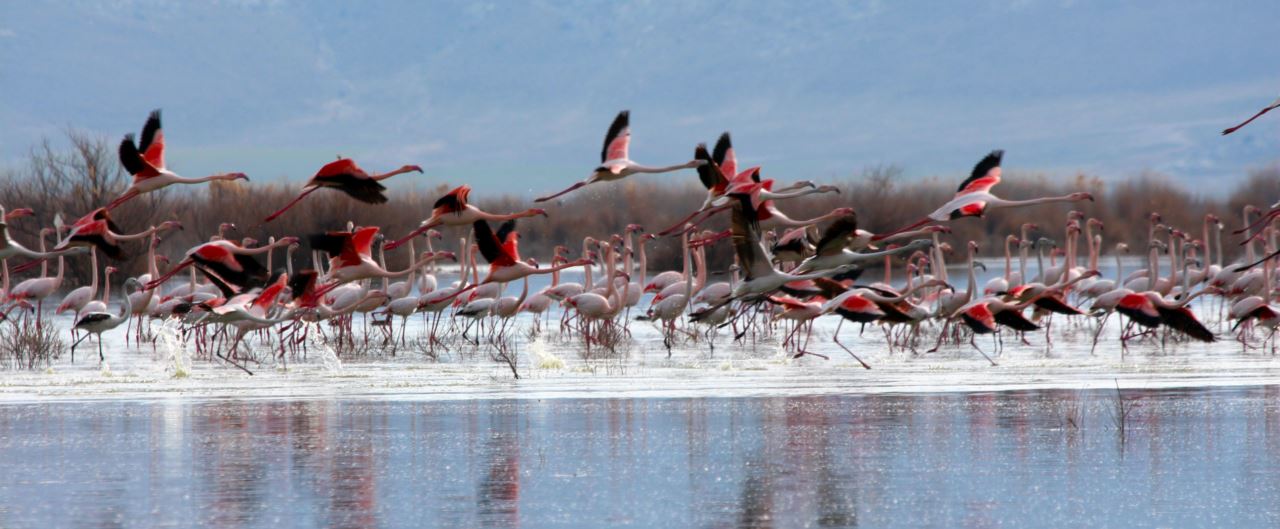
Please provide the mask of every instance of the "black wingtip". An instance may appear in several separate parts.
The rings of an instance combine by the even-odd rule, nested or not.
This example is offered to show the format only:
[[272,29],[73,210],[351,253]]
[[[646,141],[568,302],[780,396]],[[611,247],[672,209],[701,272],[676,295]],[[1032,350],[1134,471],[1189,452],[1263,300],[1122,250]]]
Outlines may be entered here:
[[718,164],[723,164],[728,152],[732,147],[730,132],[726,131],[721,134],[716,143],[713,152],[713,160]]

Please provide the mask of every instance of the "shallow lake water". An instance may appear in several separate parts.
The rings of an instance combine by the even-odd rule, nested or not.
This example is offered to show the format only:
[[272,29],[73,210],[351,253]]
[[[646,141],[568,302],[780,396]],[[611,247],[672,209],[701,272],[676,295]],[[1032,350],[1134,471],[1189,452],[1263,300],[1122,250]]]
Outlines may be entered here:
[[1052,390],[927,394],[712,398],[548,399],[445,401],[358,400],[143,400],[10,404],[0,407],[0,527],[602,527],[991,527],[1273,527],[1280,522],[1280,387],[1132,390],[1124,434],[1115,421],[1115,390]]

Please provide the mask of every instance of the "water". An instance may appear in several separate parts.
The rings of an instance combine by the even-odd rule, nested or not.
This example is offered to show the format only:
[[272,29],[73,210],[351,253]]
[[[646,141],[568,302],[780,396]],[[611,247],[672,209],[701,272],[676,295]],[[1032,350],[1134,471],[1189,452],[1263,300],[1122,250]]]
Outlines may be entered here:
[[[844,326],[840,339],[874,367],[867,371],[832,342],[838,318],[818,319],[809,350],[830,356],[791,359],[777,332],[736,344],[723,332],[714,351],[705,339],[678,342],[669,357],[653,324],[632,321],[632,336],[612,358],[587,357],[580,341],[517,333],[518,381],[482,349],[455,344],[436,361],[409,347],[395,356],[339,357],[312,334],[307,355],[275,362],[272,343],[251,343],[261,353],[252,377],[228,365],[197,359],[173,329],[154,322],[157,343],[125,344],[123,328],[105,336],[108,369],[97,364],[95,345],[84,345],[74,365],[66,355],[42,371],[0,373],[0,527],[477,527],[679,527],[1104,526],[1141,527],[1275,526],[1280,515],[1280,358],[1231,340],[1213,302],[1196,310],[1223,339],[1215,344],[1139,340],[1122,356],[1113,320],[1095,354],[1089,353],[1093,322],[1055,320],[1052,348],[1040,333],[1029,335],[1030,346],[1009,342],[993,368],[967,344],[948,345],[931,354],[931,331],[916,352],[887,350],[881,331]],[[1115,419],[1117,385],[1135,404],[1122,429]],[[408,326],[411,340],[423,334],[416,318]],[[522,315],[517,330],[533,323]]]
[[715,398],[549,399],[446,401],[360,400],[164,400],[7,404],[0,411],[0,527],[514,527],[918,527],[1161,527],[1275,527],[1280,515],[1280,387],[1137,390],[1128,394],[1137,402],[1122,439],[1112,417],[1114,390],[1050,390],[971,393]]

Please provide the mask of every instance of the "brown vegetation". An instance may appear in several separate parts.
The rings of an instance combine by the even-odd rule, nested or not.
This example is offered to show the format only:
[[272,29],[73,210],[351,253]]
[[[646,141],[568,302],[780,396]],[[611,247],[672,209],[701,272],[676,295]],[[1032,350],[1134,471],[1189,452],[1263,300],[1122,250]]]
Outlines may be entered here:
[[[181,220],[186,230],[166,235],[163,251],[173,257],[214,234],[220,222],[235,222],[241,229],[239,236],[265,241],[268,236],[301,235],[344,227],[348,219],[358,225],[379,225],[389,237],[400,237],[429,215],[433,202],[456,183],[423,187],[397,182],[388,204],[374,207],[359,203],[335,191],[317,192],[277,221],[263,227],[259,221],[298,193],[299,184],[216,182],[208,186],[176,187],[128,202],[113,213],[124,231],[134,232],[168,219]],[[1205,196],[1154,173],[1110,183],[1086,174],[1064,179],[1009,169],[997,192],[1013,199],[1085,190],[1094,193],[1097,202],[999,211],[984,219],[963,219],[953,223],[952,240],[976,240],[984,243],[983,254],[1000,254],[1002,236],[1027,221],[1039,223],[1049,237],[1061,237],[1064,215],[1074,207],[1105,222],[1106,247],[1123,240],[1139,248],[1146,233],[1147,213],[1159,210],[1166,222],[1199,236],[1204,213],[1217,213],[1232,230],[1240,224],[1240,210],[1247,202],[1265,207],[1280,196],[1280,166],[1256,171],[1224,199]],[[114,146],[109,141],[69,131],[70,147],[62,151],[46,141],[33,149],[26,167],[10,169],[0,176],[0,195],[6,208],[33,207],[36,218],[17,220],[11,228],[14,238],[35,247],[39,227],[51,225],[55,213],[62,212],[68,222],[121,194],[130,181],[117,164]],[[581,238],[620,232],[627,223],[643,222],[652,232],[663,228],[699,206],[705,194],[690,171],[684,185],[671,185],[672,180],[636,178],[626,183],[593,185],[548,206],[549,218],[521,221],[521,253],[546,259],[555,243],[579,249]],[[896,167],[872,167],[839,183],[843,193],[808,197],[781,203],[779,208],[800,219],[840,206],[854,206],[863,229],[882,231],[906,224],[949,199],[961,176],[905,180]],[[482,191],[472,194],[472,200],[487,211],[506,212],[530,207],[525,196],[486,197]],[[679,266],[678,244],[673,238],[654,242],[649,251],[654,270]],[[143,272],[144,243],[133,243],[126,248],[135,258],[117,265],[129,275]],[[71,266],[69,284],[88,282],[88,266]],[[461,232],[453,228],[445,231],[444,249],[455,250]],[[397,251],[387,257],[392,268],[403,266],[410,260],[406,251]],[[729,257],[729,245],[717,245],[712,262],[725,263]],[[724,229],[728,219],[723,216],[708,225],[713,229]]]

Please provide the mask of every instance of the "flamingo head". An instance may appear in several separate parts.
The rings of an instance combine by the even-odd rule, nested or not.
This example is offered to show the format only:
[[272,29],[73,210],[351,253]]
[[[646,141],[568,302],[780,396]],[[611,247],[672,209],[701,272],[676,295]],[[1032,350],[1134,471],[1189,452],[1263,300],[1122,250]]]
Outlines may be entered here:
[[979,244],[975,241],[970,240],[968,244],[968,247],[971,252],[976,253],[979,251]]
[[104,273],[108,274],[117,272],[118,270],[116,267],[112,266],[108,266],[104,268]]
[[540,215],[544,217],[549,217],[549,216],[545,209],[537,208],[533,208],[528,211],[528,216]]
[[643,232],[644,228],[637,224],[630,224],[626,226],[625,231],[627,233],[634,233]]
[[839,186],[829,185],[823,185],[815,188],[816,191],[820,193],[832,193],[840,194],[841,192]]
[[241,240],[241,247],[245,248],[249,248],[253,247],[257,245],[259,241],[257,239],[250,237],[246,237]]
[[156,228],[160,231],[166,231],[174,229],[184,230],[182,223],[176,220],[170,220],[162,223]]
[[1070,201],[1080,201],[1087,200],[1091,202],[1095,201],[1094,197],[1091,193],[1085,192],[1072,193],[1069,197]]
[[55,232],[54,228],[46,227],[39,230],[39,235],[42,237],[46,236]]
[[[0,223],[6,222],[12,219],[23,217],[29,217],[34,215],[34,210],[30,208],[17,208],[3,214],[0,218]],[[1,208],[0,211],[4,211]]]
[[640,238],[642,242],[652,240],[658,237],[657,236],[657,235],[650,233],[643,233]]
[[276,244],[280,246],[292,246],[300,244],[300,238],[295,236],[287,236],[277,240]]
[[1221,222],[1218,216],[1212,213],[1208,213],[1210,214],[1206,214],[1205,219],[1206,222],[1215,224]]
[[1261,214],[1261,209],[1253,204],[1249,204],[1244,207],[1245,214]]
[[438,256],[438,259],[446,259],[457,263],[457,257],[455,253],[450,251],[440,251],[435,253],[431,255]]
[[442,233],[434,229],[428,229],[426,232],[426,237],[434,239],[441,240],[443,236]]
[[953,254],[954,252],[952,247],[948,242],[943,242],[938,246],[939,250],[947,254]]
[[237,226],[233,223],[228,222],[224,222],[219,225],[218,230],[220,232],[231,231],[238,230]]
[[1129,247],[1126,243],[1120,242],[1122,243],[1117,243],[1115,248],[1117,252],[1129,253]]
[[413,172],[424,173],[421,167],[417,165],[406,165],[401,168],[401,172]]
[[525,260],[526,264],[528,264],[536,269],[536,268],[540,268],[539,262],[534,258],[530,257]]
[[1085,216],[1084,213],[1078,210],[1073,210],[1068,213],[1067,217],[1069,221],[1076,221],[1084,219]]

